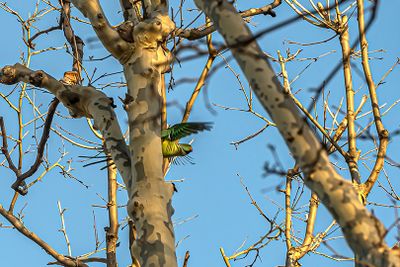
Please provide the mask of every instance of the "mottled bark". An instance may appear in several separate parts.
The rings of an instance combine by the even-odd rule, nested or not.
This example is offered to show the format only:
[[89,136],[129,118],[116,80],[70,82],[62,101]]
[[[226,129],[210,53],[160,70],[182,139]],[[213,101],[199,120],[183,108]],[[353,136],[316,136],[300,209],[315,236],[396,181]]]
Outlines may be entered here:
[[82,0],[72,0],[71,2],[81,11],[83,15],[89,19],[91,23],[94,30],[106,49],[116,58],[120,61],[129,58],[130,44],[121,38],[116,29],[111,26],[108,21],[102,9],[98,0],[90,0],[86,1]]
[[[184,29],[180,28],[176,30],[175,35],[181,37],[185,38],[189,40],[196,40],[204,37],[214,32],[216,29],[215,25],[204,25],[197,28],[189,29]],[[252,17],[258,15],[269,15],[275,17],[276,15],[273,9],[281,5],[282,0],[273,0],[272,2],[262,7],[256,8],[253,7],[247,10],[238,13],[244,18]]]
[[232,52],[261,103],[271,116],[294,157],[304,173],[306,185],[317,194],[322,203],[326,206],[341,227],[347,241],[359,260],[367,266],[387,266],[396,267],[400,266],[400,250],[390,249],[384,241],[386,232],[381,222],[376,219],[364,206],[359,200],[358,195],[351,183],[338,175],[330,163],[327,153],[304,119],[300,116],[298,111],[289,95],[285,94],[270,65],[245,23],[229,1],[223,0],[214,1],[210,0],[195,0],[196,4],[212,19],[216,28],[222,35],[228,46],[232,48]]
[[35,86],[45,88],[57,97],[62,104],[68,109],[71,116],[75,118],[85,117],[94,119],[94,126],[99,129],[104,137],[107,151],[109,151],[113,160],[118,168],[124,181],[127,182],[131,180],[130,163],[129,152],[113,109],[113,101],[100,91],[92,87],[77,85],[67,85],[57,80],[43,71],[34,71],[18,63],[13,66],[6,66],[0,70],[0,83],[7,84],[14,84],[20,82],[24,82],[29,83]]
[[[103,93],[90,86],[70,85],[59,81],[42,71],[33,71],[20,64],[4,67],[0,73],[0,82],[6,84],[13,84],[22,81],[48,90],[56,96],[68,109],[71,115],[76,118],[81,117],[93,118],[95,127],[100,130],[103,136],[106,150],[110,154],[122,177],[127,188],[129,197],[128,206],[128,214],[133,219],[137,233],[136,238],[132,243],[131,250],[133,257],[139,261],[141,267],[154,266],[164,266],[173,267],[177,266],[175,251],[175,239],[171,217],[173,213],[172,203],[173,186],[165,182],[162,168],[163,158],[161,148],[161,74],[167,71],[171,59],[170,52],[162,45],[175,26],[168,14],[168,6],[166,1],[157,0],[151,1],[143,1],[143,13],[144,21],[139,12],[128,12],[126,19],[132,18],[132,21],[127,21],[123,28],[115,28],[110,25],[102,10],[98,0],[73,0],[72,2],[90,21],[97,35],[105,47],[123,66],[128,86],[128,96],[125,103],[129,118],[130,136],[129,149],[126,144],[113,109],[114,105],[112,100]],[[129,1],[122,1],[123,10],[129,10]],[[138,10],[136,5],[133,10]]]
[[161,105],[162,101],[161,76],[169,62],[169,51],[164,50],[159,44],[169,33],[172,29],[173,25],[168,16],[158,14],[153,18],[139,23],[135,28],[134,37],[135,51],[130,60],[123,66],[128,86],[128,93],[133,101],[127,105],[130,129],[130,145],[133,181],[127,185],[130,197],[128,207],[129,214],[134,221],[137,231],[137,237],[131,249],[135,258],[143,259],[140,266],[176,266],[175,245],[174,233],[171,218],[173,211],[171,203],[173,188],[170,184],[165,183],[162,168],[163,159],[160,140],[161,126]]
[[[137,233],[131,247],[132,256],[139,261],[141,267],[154,266],[164,266],[173,267],[177,266],[175,251],[175,237],[171,218],[173,214],[172,202],[173,185],[165,183],[162,168],[163,158],[161,148],[161,104],[162,98],[161,81],[162,73],[167,71],[171,59],[170,52],[162,45],[175,26],[168,14],[168,5],[166,0],[151,0],[142,1],[142,13],[141,17],[134,12],[126,12],[123,28],[117,29],[112,28],[108,23],[97,0],[73,0],[74,5],[89,19],[96,33],[105,47],[123,66],[128,88],[128,96],[125,102],[128,115],[130,133],[129,137],[130,141],[129,147],[132,179],[125,182],[129,194],[128,209],[128,214],[133,219]],[[121,1],[124,10],[129,11],[129,1]]]
[[138,23],[139,19],[137,11],[138,11],[137,8],[141,3],[142,2],[138,1],[134,4],[132,4],[132,1],[128,0],[120,0],[120,5],[123,12],[124,20],[127,21],[137,20]]

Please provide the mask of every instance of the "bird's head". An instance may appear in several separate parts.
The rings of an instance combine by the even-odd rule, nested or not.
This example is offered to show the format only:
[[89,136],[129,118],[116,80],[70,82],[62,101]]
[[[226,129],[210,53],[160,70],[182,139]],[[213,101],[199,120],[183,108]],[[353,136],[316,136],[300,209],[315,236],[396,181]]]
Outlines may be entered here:
[[186,155],[192,152],[193,150],[192,146],[189,144],[180,144],[180,145],[182,149],[184,153],[185,151],[185,155]]

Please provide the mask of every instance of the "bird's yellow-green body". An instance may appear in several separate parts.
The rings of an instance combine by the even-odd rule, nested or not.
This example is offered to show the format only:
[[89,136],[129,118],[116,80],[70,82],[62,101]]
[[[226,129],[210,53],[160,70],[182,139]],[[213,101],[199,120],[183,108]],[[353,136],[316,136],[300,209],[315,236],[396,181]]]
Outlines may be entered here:
[[162,153],[165,158],[182,157],[186,156],[194,150],[190,144],[185,144],[179,143],[179,139],[180,139],[189,135],[197,133],[201,131],[208,130],[212,129],[211,123],[199,122],[191,122],[187,123],[182,123],[174,125],[162,131],[161,135],[162,143]]
[[177,141],[162,140],[162,149],[163,157],[167,158],[179,156],[185,156],[191,152],[192,152],[192,148],[191,145],[187,144],[179,144],[177,139]]
[[[180,143],[179,142],[180,139],[192,134],[195,134],[201,131],[208,130],[212,129],[212,124],[207,122],[190,122],[188,123],[182,123],[174,125],[166,129],[161,131],[162,151],[163,157],[169,159],[173,162],[179,162],[183,163],[187,162],[191,162],[189,154],[194,150],[190,144]],[[107,161],[107,159],[101,159],[101,160],[86,164],[83,167]],[[92,157],[80,156],[86,158],[103,158],[107,156],[94,156]],[[176,161],[177,157],[182,157],[180,158],[184,160],[178,160]]]

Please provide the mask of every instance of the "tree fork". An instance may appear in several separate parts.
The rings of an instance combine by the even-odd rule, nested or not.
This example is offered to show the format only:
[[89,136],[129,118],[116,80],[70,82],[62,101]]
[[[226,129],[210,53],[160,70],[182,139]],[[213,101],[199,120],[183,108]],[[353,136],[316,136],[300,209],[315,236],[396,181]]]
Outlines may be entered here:
[[[110,26],[98,0],[72,0],[73,4],[89,19],[97,35],[105,47],[123,66],[130,101],[126,105],[129,127],[129,151],[131,167],[131,179],[125,182],[129,194],[128,207],[128,214],[134,221],[136,231],[136,238],[131,245],[131,253],[134,259],[138,259],[141,267],[154,266],[163,266],[174,267],[178,265],[175,253],[175,237],[171,218],[173,214],[172,202],[173,186],[165,182],[162,168],[163,162],[161,147],[162,74],[169,70],[169,64],[171,60],[171,53],[162,44],[176,27],[168,14],[168,1],[153,0],[143,2],[143,19],[133,19],[127,22],[130,26],[125,29],[122,36],[117,29]],[[127,6],[122,1],[125,11]]]

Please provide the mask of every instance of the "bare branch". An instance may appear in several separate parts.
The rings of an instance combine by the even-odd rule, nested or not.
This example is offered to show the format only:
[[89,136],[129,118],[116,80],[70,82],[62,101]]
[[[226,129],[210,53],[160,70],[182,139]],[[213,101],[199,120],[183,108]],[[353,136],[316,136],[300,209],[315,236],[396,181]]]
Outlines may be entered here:
[[[265,58],[259,58],[262,52],[245,23],[229,1],[195,0],[196,4],[213,20],[214,24],[225,40],[228,46],[232,48],[232,52],[250,83],[255,93],[276,124],[288,147],[305,175],[305,184],[316,193],[326,207],[337,220],[343,231],[348,243],[360,260],[372,265],[382,265],[382,261],[389,265],[397,265],[400,251],[391,250],[384,241],[384,226],[363,205],[359,200],[358,195],[352,184],[339,175],[331,165],[327,154],[309,126],[304,122],[291,99],[284,96],[284,90],[276,78],[274,72]],[[367,235],[359,235],[360,227],[369,233]],[[238,40],[249,40],[246,44],[238,46]],[[223,25],[232,25],[227,28]],[[378,246],[380,252],[376,251]]]
[[56,251],[48,244],[33,232],[32,232],[25,227],[22,222],[11,213],[7,212],[0,204],[0,214],[4,217],[22,234],[37,244],[43,249],[50,255],[60,263],[65,266],[76,267],[88,267],[88,265],[77,259],[67,257],[60,254]]
[[94,30],[106,49],[117,59],[120,61],[125,61],[127,56],[126,54],[129,50],[129,43],[123,40],[116,30],[110,25],[102,9],[98,0],[72,0],[71,2],[78,8],[83,15],[89,19],[91,23]]
[[116,179],[117,173],[111,157],[107,155],[107,161],[108,191],[108,201],[107,205],[108,209],[109,225],[110,226],[105,228],[106,232],[106,242],[107,250],[106,248],[107,262],[107,267],[116,267],[118,266],[117,262],[116,253],[118,237],[118,217],[117,194],[117,183]]
[[53,118],[56,110],[59,103],[59,99],[55,98],[50,105],[47,114],[48,114],[46,118],[45,123],[43,127],[43,132],[37,149],[37,153],[36,158],[33,164],[30,169],[23,173],[17,176],[17,180],[11,187],[22,195],[24,195],[27,193],[27,189],[23,185],[24,180],[33,175],[38,169],[43,160],[43,155],[46,144],[49,137],[50,130]]
[[[214,32],[216,29],[214,25],[206,26],[208,25],[204,25],[200,27],[195,29],[185,29],[187,30],[177,29],[177,30],[175,34],[177,36],[185,38],[189,40],[194,40],[199,39]],[[252,8],[242,12],[240,12],[242,18],[253,17],[251,16],[262,15],[270,15],[273,17],[277,16],[273,10],[273,9],[281,5],[282,0],[274,0],[273,2],[269,4],[259,8]]]
[[111,153],[113,160],[121,174],[126,184],[131,183],[130,154],[126,144],[117,119],[113,109],[114,105],[112,99],[108,98],[105,94],[91,87],[76,85],[68,86],[58,81],[43,71],[33,71],[20,64],[16,64],[13,66],[6,66],[0,70],[0,82],[6,84],[13,84],[21,81],[30,83],[36,86],[45,88],[55,95],[69,110],[71,116],[75,118],[80,117],[94,118],[95,128],[100,130],[105,139],[107,150]]
[[361,46],[362,58],[362,64],[365,77],[369,89],[369,93],[371,100],[371,104],[374,117],[375,126],[379,137],[379,144],[378,151],[374,166],[365,184],[365,188],[363,193],[365,198],[367,197],[372,188],[379,176],[380,171],[383,169],[387,147],[389,140],[389,133],[384,127],[381,119],[381,115],[379,107],[379,104],[376,92],[376,87],[373,80],[369,64],[368,53],[368,43],[366,38],[364,18],[364,1],[360,0],[357,0],[358,14],[359,37]]

